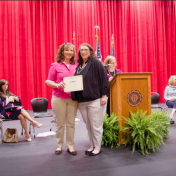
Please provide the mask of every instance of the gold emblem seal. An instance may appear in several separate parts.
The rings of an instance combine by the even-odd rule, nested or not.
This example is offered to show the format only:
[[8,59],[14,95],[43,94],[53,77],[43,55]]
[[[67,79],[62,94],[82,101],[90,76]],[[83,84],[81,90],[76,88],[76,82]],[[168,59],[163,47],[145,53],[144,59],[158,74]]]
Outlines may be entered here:
[[132,90],[128,93],[127,97],[127,101],[130,106],[136,107],[140,104],[142,100],[142,96],[140,92],[137,90]]

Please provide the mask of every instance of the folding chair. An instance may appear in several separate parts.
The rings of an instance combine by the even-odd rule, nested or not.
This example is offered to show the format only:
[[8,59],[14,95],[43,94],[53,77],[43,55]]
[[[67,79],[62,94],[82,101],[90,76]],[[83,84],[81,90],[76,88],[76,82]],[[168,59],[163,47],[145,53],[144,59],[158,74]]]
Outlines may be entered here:
[[159,104],[160,95],[159,94],[155,92],[151,92],[151,107],[154,108],[161,108],[161,110],[164,109],[160,106],[159,106],[158,102]]
[[[33,116],[34,114],[33,118],[49,117],[53,117],[53,119],[54,119],[54,114],[51,114],[47,113],[48,104],[48,100],[45,98],[35,98],[31,100],[31,104],[33,111]],[[51,132],[52,127],[52,123],[55,123],[55,120],[52,120],[51,119],[50,130]],[[35,139],[35,129],[33,126],[33,136]],[[29,129],[29,133],[31,133],[31,127],[32,123],[30,123]]]

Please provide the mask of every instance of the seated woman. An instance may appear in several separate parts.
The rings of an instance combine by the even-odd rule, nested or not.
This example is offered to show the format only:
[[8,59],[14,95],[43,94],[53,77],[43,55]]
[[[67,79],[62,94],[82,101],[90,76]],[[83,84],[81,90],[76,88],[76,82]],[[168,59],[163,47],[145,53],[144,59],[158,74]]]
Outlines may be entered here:
[[11,93],[9,89],[8,83],[9,82],[3,79],[1,80],[0,81],[0,117],[2,118],[15,120],[13,119],[19,119],[21,123],[21,124],[25,131],[24,135],[25,135],[27,141],[30,142],[31,140],[27,126],[27,124],[26,119],[30,121],[31,122],[33,126],[40,128],[43,125],[33,120],[25,110],[21,107],[20,106],[15,108],[9,109],[9,107],[13,107],[15,101],[20,103],[19,104],[21,105],[21,101],[20,98]]
[[164,94],[164,98],[166,101],[166,105],[169,106],[173,107],[172,111],[170,115],[170,119],[173,119],[174,118],[174,114],[176,110],[176,76],[171,76],[169,79],[168,84],[170,85],[166,86]]
[[[106,67],[106,72],[108,77],[109,83],[115,75],[117,73],[121,73],[123,72],[119,69],[114,68],[117,66],[116,58],[113,56],[107,56],[105,60],[104,61],[104,65],[106,65],[110,64],[110,66]],[[110,118],[110,98],[108,98],[107,107],[107,113]],[[109,95],[110,97],[110,94]]]

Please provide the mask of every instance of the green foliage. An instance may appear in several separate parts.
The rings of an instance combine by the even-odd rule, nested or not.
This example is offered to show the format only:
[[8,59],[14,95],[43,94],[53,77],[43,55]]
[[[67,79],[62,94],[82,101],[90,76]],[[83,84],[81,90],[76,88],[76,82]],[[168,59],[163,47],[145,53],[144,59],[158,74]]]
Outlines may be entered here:
[[117,115],[113,113],[112,112],[111,117],[108,117],[108,114],[105,115],[103,122],[103,133],[101,145],[108,146],[110,145],[112,149],[114,146],[118,147],[119,145],[119,131],[120,131],[118,123],[119,119],[117,119]]
[[129,144],[132,148],[132,152],[133,154],[137,146],[139,148],[142,150],[143,156],[145,153],[148,154],[151,147],[154,153],[156,151],[154,150],[159,148],[159,145],[164,144],[163,137],[167,137],[169,136],[169,132],[170,124],[168,120],[168,116],[167,112],[164,111],[160,112],[158,110],[151,113],[151,115],[147,116],[146,115],[147,111],[143,112],[141,112],[143,111],[138,109],[136,113],[132,113],[130,110],[130,118],[128,119],[124,117],[123,117],[125,120],[127,125],[122,129],[127,132],[126,133],[126,134],[123,140],[123,141],[126,140],[126,144],[125,145]]

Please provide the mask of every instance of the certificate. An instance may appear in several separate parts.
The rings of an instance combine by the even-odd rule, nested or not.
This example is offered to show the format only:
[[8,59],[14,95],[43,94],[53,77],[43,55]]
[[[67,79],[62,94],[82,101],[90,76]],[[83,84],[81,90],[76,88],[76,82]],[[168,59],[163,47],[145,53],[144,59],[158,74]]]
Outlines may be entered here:
[[13,107],[7,107],[5,108],[6,110],[10,109],[14,109],[18,107],[18,108],[22,109],[24,107],[22,106],[11,106]]
[[65,85],[64,90],[64,92],[70,92],[79,91],[83,90],[83,79],[82,75],[77,75],[79,76],[64,77],[63,82],[64,80]]

